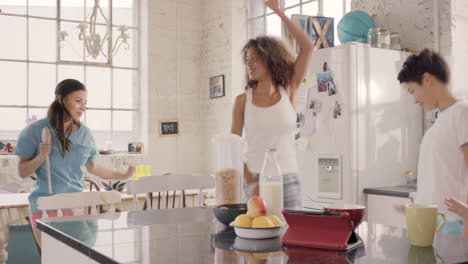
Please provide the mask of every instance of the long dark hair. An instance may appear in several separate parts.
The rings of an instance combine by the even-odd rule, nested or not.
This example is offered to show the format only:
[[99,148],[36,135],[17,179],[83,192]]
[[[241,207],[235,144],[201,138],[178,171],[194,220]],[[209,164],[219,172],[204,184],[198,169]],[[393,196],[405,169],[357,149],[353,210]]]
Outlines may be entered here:
[[72,124],[80,125],[79,121],[77,122],[72,119],[70,113],[68,111],[64,106],[64,100],[67,95],[73,92],[81,90],[87,91],[85,85],[78,81],[73,79],[65,79],[59,83],[56,87],[55,92],[55,100],[51,104],[48,109],[48,113],[47,115],[52,127],[56,134],[59,141],[61,147],[60,151],[63,158],[65,156],[66,152],[70,151],[71,143],[69,136],[71,134],[73,126],[71,124],[65,131],[64,122],[71,119]]
[[[294,66],[295,60],[294,56],[286,44],[279,39],[268,36],[262,36],[254,39],[250,39],[242,49],[242,54],[245,64],[247,57],[247,53],[250,48],[254,48],[256,54],[261,61],[265,63],[270,73],[275,86],[282,86],[285,88],[290,84],[294,71]],[[246,72],[248,82],[245,88],[256,88],[258,83],[256,80],[250,80]]]

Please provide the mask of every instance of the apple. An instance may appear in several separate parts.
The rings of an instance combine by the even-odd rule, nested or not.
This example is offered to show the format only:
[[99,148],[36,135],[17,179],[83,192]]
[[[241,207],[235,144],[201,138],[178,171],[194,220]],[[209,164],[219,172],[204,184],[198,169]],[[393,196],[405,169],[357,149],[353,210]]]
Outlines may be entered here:
[[265,201],[261,197],[257,196],[254,196],[248,200],[247,206],[248,212],[247,210],[247,215],[251,216],[253,218],[260,216],[265,216],[267,212],[266,205]]

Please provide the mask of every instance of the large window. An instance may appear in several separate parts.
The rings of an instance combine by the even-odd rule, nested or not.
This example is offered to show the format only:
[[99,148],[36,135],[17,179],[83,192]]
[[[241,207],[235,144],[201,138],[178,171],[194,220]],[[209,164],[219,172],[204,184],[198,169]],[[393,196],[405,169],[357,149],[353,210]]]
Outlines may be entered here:
[[[339,39],[338,41],[336,26],[346,12],[350,11],[351,0],[282,0],[281,4],[285,14],[289,17],[294,14],[300,14],[312,16],[319,16],[334,17],[335,35],[335,45],[340,44]],[[249,4],[248,9],[248,28],[249,38],[253,38],[262,35],[268,35],[280,37],[285,35],[280,18],[270,9],[265,7],[262,1],[248,0]]]
[[[66,78],[78,79],[88,87],[88,109],[82,121],[91,129],[99,147],[104,148],[107,142],[111,141],[114,150],[125,150],[128,142],[140,138],[140,120],[139,45],[139,0],[100,0],[101,14],[99,10],[95,25],[96,32],[100,33],[102,46],[98,56],[91,56],[88,48],[79,37],[81,27],[90,28],[90,16],[95,6],[95,0],[0,0],[0,70],[1,74],[0,93],[0,139],[16,139],[19,133],[27,124],[26,120],[35,116],[40,119],[46,116],[48,106],[54,99],[54,90],[57,83]],[[122,37],[126,38],[126,43],[122,43]]]

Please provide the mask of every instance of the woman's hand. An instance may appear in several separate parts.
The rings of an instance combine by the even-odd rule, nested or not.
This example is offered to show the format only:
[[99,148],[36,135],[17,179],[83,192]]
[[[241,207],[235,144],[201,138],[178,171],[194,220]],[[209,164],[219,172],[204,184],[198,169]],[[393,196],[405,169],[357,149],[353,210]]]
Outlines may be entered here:
[[401,214],[405,214],[405,205],[401,204],[394,204],[393,207],[396,212]]
[[134,175],[134,174],[136,170],[135,166],[129,166],[126,173],[124,175],[124,179],[127,179]]
[[447,206],[449,211],[456,213],[458,215],[466,221],[468,220],[468,205],[454,198],[447,198],[445,199],[445,203]]
[[51,152],[51,143],[46,141],[47,142],[41,143],[40,144],[39,155],[40,157],[45,159]]
[[259,196],[259,182],[257,181],[252,181],[254,182],[247,183],[247,197],[250,198],[254,196]]
[[[276,12],[281,10],[279,0],[269,0],[265,2],[265,5],[269,8]],[[260,0],[263,1],[265,0]]]

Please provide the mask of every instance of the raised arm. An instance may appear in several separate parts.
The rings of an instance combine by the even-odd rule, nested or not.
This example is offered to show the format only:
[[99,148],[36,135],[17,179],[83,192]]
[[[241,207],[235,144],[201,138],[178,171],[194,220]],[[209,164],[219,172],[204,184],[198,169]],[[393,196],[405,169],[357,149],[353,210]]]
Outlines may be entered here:
[[123,173],[119,172],[119,171],[107,168],[95,162],[90,162],[85,165],[88,172],[89,172],[103,179],[126,179],[130,177],[134,174],[135,170],[135,166],[129,166],[127,170],[127,172]]
[[274,11],[281,19],[285,24],[287,28],[291,33],[296,40],[300,47],[300,51],[296,59],[294,69],[294,75],[293,75],[290,87],[292,93],[294,93],[299,87],[301,83],[305,78],[309,68],[314,48],[313,42],[300,26],[287,17],[281,9],[279,4],[279,0],[270,0],[265,3],[265,5]]

